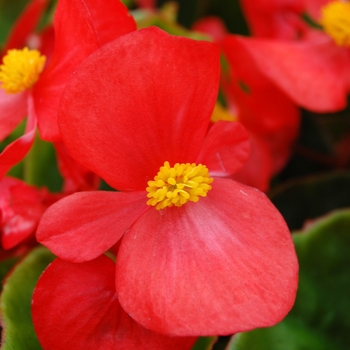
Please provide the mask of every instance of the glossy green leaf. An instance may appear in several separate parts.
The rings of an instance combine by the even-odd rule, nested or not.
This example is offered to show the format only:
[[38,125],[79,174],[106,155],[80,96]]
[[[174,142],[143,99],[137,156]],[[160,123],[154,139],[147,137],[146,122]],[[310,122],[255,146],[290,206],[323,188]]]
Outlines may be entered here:
[[289,226],[290,230],[296,230],[301,228],[306,221],[324,215],[332,210],[341,208],[350,207],[350,172],[333,172],[325,174],[305,177],[290,181],[277,187],[271,192],[269,196],[271,200],[281,213]]
[[10,275],[6,278],[1,296],[0,305],[2,312],[2,343],[1,350],[31,350],[42,349],[35,334],[31,318],[31,302],[33,290],[40,275],[46,267],[55,257],[45,248],[41,247],[32,251],[21,261],[16,265]]
[[211,350],[213,346],[217,339],[217,337],[200,337],[192,348],[192,350]]
[[350,245],[350,210],[344,210],[333,213],[314,223],[305,232],[298,232],[293,235],[300,265],[299,287],[296,302],[291,312],[282,322],[273,327],[240,334],[233,336],[228,350],[350,350]]

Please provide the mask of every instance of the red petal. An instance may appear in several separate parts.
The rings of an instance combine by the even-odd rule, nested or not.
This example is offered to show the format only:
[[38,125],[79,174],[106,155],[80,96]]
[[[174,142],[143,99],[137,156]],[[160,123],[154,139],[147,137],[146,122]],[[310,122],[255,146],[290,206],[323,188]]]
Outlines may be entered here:
[[106,45],[87,59],[70,81],[63,97],[59,117],[60,131],[68,149],[74,158],[106,180],[113,188],[141,190],[145,189],[147,181],[153,179],[165,161],[172,163],[191,162],[197,157],[205,135],[217,95],[219,75],[219,51],[213,43],[196,41],[180,37],[171,36],[155,27],[137,31]]
[[312,0],[310,1],[304,1],[305,3],[306,11],[309,16],[314,20],[316,21],[320,19],[321,15],[321,8],[328,3],[329,3],[329,0]]
[[302,20],[302,15],[305,10],[305,3],[310,2],[315,2],[314,0],[310,1],[298,0],[256,0],[253,2],[249,0],[240,0],[240,3],[244,12],[245,17],[254,36],[260,37],[282,39],[297,39],[302,33],[308,29],[306,22]]
[[26,45],[28,38],[34,31],[48,3],[48,0],[32,0],[26,7],[21,15],[17,20],[14,25],[10,34],[4,46],[3,53],[6,54],[7,50],[15,48],[20,49]]
[[228,33],[228,31],[223,20],[221,18],[214,16],[207,16],[196,21],[192,27],[192,30],[207,34],[211,37],[213,41],[217,42],[221,42]]
[[119,349],[144,349],[165,350],[190,349],[196,338],[180,338],[164,336],[145,329],[129,317],[120,307],[115,290],[114,277],[115,266],[113,262],[104,255],[95,260],[79,264],[73,264],[57,259],[44,271],[37,284],[33,297],[32,310],[34,326],[40,342],[44,349],[60,350],[75,349],[93,350],[98,349],[108,350]]
[[29,94],[27,95],[28,107],[28,115],[26,129],[24,135],[20,137],[7,146],[0,155],[0,180],[12,167],[23,159],[30,149],[34,141],[37,121],[33,106],[32,96]]
[[299,111],[294,102],[269,79],[263,73],[248,51],[242,48],[234,35],[227,38],[223,47],[225,55],[230,66],[229,76],[223,76],[223,83],[224,91],[230,105],[237,109],[239,120],[248,130],[253,132],[258,135],[270,137],[273,135],[283,133],[284,139],[290,140],[295,138],[299,123]]
[[316,112],[321,112],[336,111],[342,109],[346,106],[347,88],[347,77],[349,73],[349,57],[346,50],[342,50],[328,39],[318,37],[317,41],[290,42],[284,41],[262,40],[251,38],[246,38],[232,35],[227,37],[226,46],[226,50],[231,50],[233,54],[243,50],[251,56],[261,71],[295,101],[298,105]]
[[55,15],[55,50],[50,65],[35,86],[34,91],[37,112],[39,119],[39,127],[42,138],[51,141],[56,141],[60,139],[57,123],[57,113],[59,101],[64,87],[69,77],[85,58],[104,44],[136,29],[136,25],[134,19],[129,15],[125,6],[118,0],[105,2],[103,6],[94,0],[60,0]]
[[27,114],[27,92],[16,94],[7,94],[4,90],[0,88],[0,106],[1,110],[0,119],[0,140],[2,140],[12,132],[20,122]]
[[11,249],[32,234],[33,235],[42,214],[46,208],[44,204],[44,193],[37,189],[26,184],[18,179],[7,177],[0,181],[0,206],[1,220],[2,242],[4,249]]
[[127,193],[107,192],[80,192],[64,198],[51,206],[44,214],[37,230],[37,240],[41,243],[46,246],[56,255],[65,260],[75,262],[80,262],[93,259],[105,252],[114,245],[148,207],[146,205],[146,192]]
[[263,142],[255,135],[252,133],[250,134],[251,150],[248,160],[240,170],[234,174],[231,178],[244,184],[258,189],[263,192],[267,192],[268,191],[273,174],[272,167],[272,159],[269,149],[264,142]]
[[136,0],[136,1],[138,5],[138,7],[143,8],[154,9],[156,6],[156,1],[154,0]]
[[199,159],[200,162],[207,166],[212,176],[225,176],[232,175],[242,167],[249,157],[250,149],[250,144],[249,135],[242,124],[235,122],[231,122],[219,121],[212,126],[205,139]]
[[120,304],[128,314],[144,326],[158,332],[184,336],[193,335],[231,334],[256,328],[270,326],[278,322],[286,315],[293,305],[296,293],[298,276],[298,263],[290,233],[281,215],[263,193],[230,180],[217,178],[213,181],[213,187],[206,198],[200,199],[198,203],[187,203],[180,208],[172,207],[162,211],[150,210],[137,221],[121,242],[117,260],[116,286]]
[[100,180],[98,176],[76,162],[70,155],[65,146],[62,142],[56,142],[54,144],[56,152],[58,164],[58,167],[63,178],[64,179],[63,192],[68,193],[73,193],[79,191],[97,190],[100,184]]

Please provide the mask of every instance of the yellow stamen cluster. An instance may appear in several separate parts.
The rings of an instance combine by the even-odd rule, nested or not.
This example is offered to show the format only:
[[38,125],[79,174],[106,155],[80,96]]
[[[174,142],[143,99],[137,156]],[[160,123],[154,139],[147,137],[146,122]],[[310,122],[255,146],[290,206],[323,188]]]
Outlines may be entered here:
[[320,22],[325,32],[335,41],[337,45],[342,46],[350,46],[350,2],[346,1],[336,0],[328,3],[322,9],[322,14]]
[[13,49],[8,51],[6,55],[3,59],[3,63],[0,67],[0,78],[1,88],[7,92],[5,93],[15,94],[31,88],[38,79],[40,74],[44,68],[46,57],[41,55],[39,51],[35,50],[30,50],[26,47],[22,50]]
[[216,103],[211,117],[211,121],[214,123],[215,123],[220,120],[225,121],[237,121],[237,117],[236,117],[232,114],[220,104],[218,103]]
[[180,207],[188,201],[197,202],[200,196],[202,197],[206,197],[208,191],[212,188],[210,184],[214,181],[209,175],[207,167],[201,164],[197,165],[194,163],[188,163],[184,164],[176,163],[174,167],[170,167],[169,162],[166,161],[156,176],[153,181],[149,181],[146,189],[148,199],[147,204],[153,206],[158,210],[174,206]]

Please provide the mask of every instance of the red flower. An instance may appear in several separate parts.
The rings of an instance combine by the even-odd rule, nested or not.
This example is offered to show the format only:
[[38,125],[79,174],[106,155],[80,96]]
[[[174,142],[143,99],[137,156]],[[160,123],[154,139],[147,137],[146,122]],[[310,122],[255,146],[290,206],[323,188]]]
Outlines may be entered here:
[[298,134],[300,117],[300,112],[294,102],[269,79],[265,75],[259,68],[255,62],[246,52],[235,45],[235,40],[239,40],[240,36],[230,35],[221,19],[216,17],[208,17],[196,22],[194,29],[208,33],[222,50],[225,63],[222,68],[221,85],[228,108],[247,129],[251,137],[252,148],[249,160],[234,178],[248,185],[258,188],[263,191],[267,191],[272,177],[284,167],[291,153],[292,146]]
[[6,177],[0,181],[0,204],[2,245],[4,249],[10,249],[34,235],[35,230],[42,215],[46,208],[62,196],[52,195],[45,189],[38,189],[25,183],[18,179],[9,177]]
[[97,350],[95,349],[112,350],[117,349],[186,350],[191,349],[196,339],[195,337],[172,337],[160,334],[147,330],[132,319],[120,306],[116,292],[114,280],[115,270],[115,264],[104,255],[92,261],[76,264],[57,259],[44,271],[37,284],[33,297],[32,308],[33,320],[36,332],[44,349],[61,350],[72,349]]
[[[211,43],[170,36],[156,28],[147,28],[122,37],[98,50],[85,61],[71,79],[62,98],[59,113],[59,125],[63,140],[74,158],[101,177],[120,192],[78,192],[60,201],[48,209],[38,227],[37,239],[62,259],[72,262],[82,262],[95,259],[120,240],[116,264],[116,289],[120,305],[126,313],[143,326],[156,332],[180,336],[228,334],[271,325],[281,320],[291,308],[296,294],[298,264],[290,234],[282,217],[263,193],[228,179],[214,177],[215,174],[228,175],[239,169],[248,156],[248,136],[239,123],[218,122],[207,132],[210,119],[216,100],[219,81],[219,49]],[[56,285],[56,276],[51,274],[51,286]],[[52,339],[61,336],[48,330]],[[45,327],[45,322],[39,322],[36,327]],[[34,320],[44,317],[36,314]],[[36,313],[46,312],[44,307]],[[74,309],[74,299],[69,303]],[[175,169],[166,169],[169,164]],[[181,171],[190,173],[181,176]]]
[[[246,38],[242,37],[230,38],[227,43],[232,49],[242,51],[252,59],[266,77],[270,79],[300,106],[316,112],[326,112],[339,110],[345,108],[350,85],[350,53],[349,49],[350,37],[349,25],[350,11],[350,3],[342,1],[312,0],[313,1],[299,0],[269,1],[263,0],[251,2],[242,0],[242,6],[254,35],[261,38]],[[308,25],[302,18],[305,13],[316,24],[323,27],[325,32],[329,31],[329,35]],[[343,8],[336,13],[329,7],[324,6],[333,2],[340,4]],[[332,16],[321,18],[321,6]],[[336,44],[336,41],[348,42],[347,46]],[[328,30],[334,23],[336,27],[335,31]]]
[[[83,60],[90,54],[106,43],[124,34],[136,29],[135,23],[125,7],[120,1],[107,1],[103,3],[90,0],[60,0],[56,10],[54,23],[55,35],[55,47],[50,63],[42,74],[45,59],[39,52],[25,49],[21,51],[17,50],[10,51],[3,59],[8,61],[1,66],[0,79],[2,83],[0,90],[0,105],[2,109],[2,138],[8,135],[24,116],[28,115],[27,126],[24,135],[9,145],[0,156],[0,177],[4,175],[11,167],[22,159],[29,150],[33,142],[37,123],[42,138],[51,141],[56,141],[60,139],[57,123],[57,110],[60,97],[67,80]],[[29,78],[25,81],[16,80],[18,68],[24,66],[17,63],[21,60],[27,62],[25,74]],[[26,21],[21,20],[18,25],[24,30],[31,28]],[[36,64],[29,64],[33,59]],[[33,6],[39,1],[34,1]],[[14,31],[19,32],[19,27]],[[23,18],[28,19],[27,14]],[[25,60],[30,56],[31,60]]]

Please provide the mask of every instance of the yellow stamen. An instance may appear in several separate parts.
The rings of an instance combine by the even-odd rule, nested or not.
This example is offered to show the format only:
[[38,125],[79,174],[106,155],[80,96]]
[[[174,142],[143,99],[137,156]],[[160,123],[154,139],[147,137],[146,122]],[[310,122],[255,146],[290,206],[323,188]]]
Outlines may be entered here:
[[329,36],[333,38],[337,45],[342,46],[350,46],[350,2],[346,1],[336,0],[328,3],[321,9],[322,14],[321,16],[320,23],[325,31]]
[[184,164],[176,163],[174,167],[170,167],[169,162],[166,161],[156,176],[153,181],[148,181],[148,186],[145,190],[148,192],[147,197],[150,198],[147,202],[148,205],[155,206],[157,210],[163,209],[166,207],[170,207],[175,206],[179,207],[189,201],[196,202],[199,200],[199,196],[206,197],[208,191],[212,188],[210,184],[214,181],[209,175],[207,167],[201,164],[197,165],[194,163],[188,163]]
[[8,51],[6,55],[3,59],[3,63],[0,67],[0,78],[1,88],[7,92],[5,93],[15,94],[31,88],[38,79],[40,74],[44,68],[46,57],[41,55],[39,51],[35,50],[30,50],[26,47],[22,50],[13,49]]
[[216,122],[220,120],[227,121],[237,121],[237,117],[232,114],[220,104],[218,103],[216,103],[211,118],[211,122],[215,123]]

